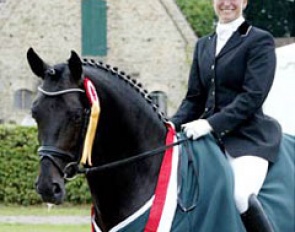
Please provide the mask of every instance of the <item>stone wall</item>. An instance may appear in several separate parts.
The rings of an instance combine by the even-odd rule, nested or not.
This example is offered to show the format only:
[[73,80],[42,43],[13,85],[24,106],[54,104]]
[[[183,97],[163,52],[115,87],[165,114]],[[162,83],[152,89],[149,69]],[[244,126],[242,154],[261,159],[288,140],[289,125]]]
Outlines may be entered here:
[[19,123],[28,113],[29,109],[20,110],[14,106],[14,100],[15,92],[20,89],[26,89],[35,92],[38,84],[38,79],[34,77],[30,70],[26,60],[26,52],[29,47],[34,47],[44,58],[50,62],[55,62],[64,61],[68,56],[71,49],[76,48],[80,48],[80,5],[79,1],[67,0],[62,1],[56,0],[47,1],[27,0],[7,0],[1,9],[4,16],[1,18],[0,25],[1,36],[0,39],[0,76],[2,88],[0,91],[1,106],[5,106],[0,109],[0,119],[7,121],[13,121]]
[[[123,0],[107,0],[108,28],[108,55],[104,57],[94,57],[98,59],[117,67],[140,81],[150,91],[160,90],[165,92],[168,97],[168,115],[173,114],[183,97],[191,60],[192,52],[196,39],[194,34],[177,7],[173,0]],[[0,5],[0,77],[1,81],[0,92],[0,104],[5,107],[0,108],[0,120],[20,122],[28,113],[28,109],[23,110],[17,109],[14,105],[15,92],[20,89],[26,89],[36,93],[36,88],[40,81],[30,72],[26,59],[26,52],[29,47],[33,47],[44,60],[51,64],[65,61],[69,57],[71,49],[81,53],[81,2],[72,0],[53,0],[49,1],[27,0],[1,0]]]

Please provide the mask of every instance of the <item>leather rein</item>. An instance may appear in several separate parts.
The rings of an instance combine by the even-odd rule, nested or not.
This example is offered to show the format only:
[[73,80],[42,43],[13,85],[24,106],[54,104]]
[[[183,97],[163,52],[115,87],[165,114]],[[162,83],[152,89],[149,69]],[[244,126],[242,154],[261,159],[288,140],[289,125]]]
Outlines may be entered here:
[[[69,152],[64,151],[54,146],[49,146],[45,145],[38,147],[38,153],[41,158],[40,161],[47,157],[57,169],[63,177],[63,178],[67,180],[71,180],[75,178],[79,174],[84,174],[86,175],[93,172],[97,172],[106,170],[110,169],[132,162],[142,159],[146,157],[150,157],[160,153],[172,147],[180,144],[189,140],[188,138],[185,138],[173,143],[166,145],[161,146],[152,150],[140,153],[131,157],[98,166],[92,167],[82,167],[80,164],[82,154],[82,150],[81,146],[78,152],[77,152],[79,156],[76,160],[77,154],[73,154]],[[84,89],[76,88],[72,88],[54,92],[50,92],[43,90],[39,85],[38,91],[49,97],[62,95],[69,93],[85,93]],[[86,113],[84,119],[81,135],[82,139],[84,139],[89,114],[89,110],[85,110]],[[65,162],[68,161],[64,168],[61,167],[56,159],[59,159]]]

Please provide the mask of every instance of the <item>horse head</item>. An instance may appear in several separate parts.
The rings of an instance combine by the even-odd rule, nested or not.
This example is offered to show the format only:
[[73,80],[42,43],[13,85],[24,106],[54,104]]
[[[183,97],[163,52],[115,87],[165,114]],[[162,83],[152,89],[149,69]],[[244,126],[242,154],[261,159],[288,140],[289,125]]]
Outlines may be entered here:
[[[79,162],[85,136],[85,126],[89,115],[84,112],[89,112],[91,105],[86,95],[83,84],[85,79],[89,79],[94,84],[100,104],[101,111],[92,149],[92,166],[97,167],[130,158],[142,153],[164,145],[167,131],[165,124],[166,120],[153,103],[146,90],[142,89],[141,85],[122,72],[101,63],[97,63],[92,60],[81,60],[76,53],[72,52],[68,62],[52,66],[47,64],[35,53],[33,49],[29,49],[27,53],[28,62],[34,74],[43,80],[42,86],[38,87],[38,95],[32,106],[32,115],[37,123],[40,147],[38,151],[41,158],[40,171],[36,184],[37,191],[42,197],[44,201],[56,204],[62,204],[65,194],[65,183],[64,176],[68,174],[70,164]],[[110,227],[129,215],[140,207],[145,202],[153,196],[161,163],[163,152],[156,156],[152,156],[99,172],[88,172],[86,176],[96,210],[100,211],[106,227]],[[85,164],[86,169],[91,164]]]
[[33,49],[29,49],[27,55],[28,62],[32,70],[38,77],[42,78],[43,82],[42,86],[39,86],[39,93],[32,107],[32,117],[36,120],[38,127],[38,137],[40,145],[39,152],[41,160],[40,174],[36,183],[37,192],[41,195],[44,201],[56,204],[62,203],[65,195],[63,172],[66,165],[70,162],[75,162],[78,158],[79,143],[77,142],[80,138],[85,105],[83,105],[83,92],[80,88],[81,84],[82,65],[80,60],[76,53],[72,52],[71,56],[67,64],[62,64],[51,66],[47,64],[35,53]]

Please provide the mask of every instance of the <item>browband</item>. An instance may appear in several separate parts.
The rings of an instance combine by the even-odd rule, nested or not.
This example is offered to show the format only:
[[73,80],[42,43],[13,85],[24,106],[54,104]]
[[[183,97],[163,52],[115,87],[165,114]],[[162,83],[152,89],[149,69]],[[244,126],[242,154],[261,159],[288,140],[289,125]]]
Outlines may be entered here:
[[75,92],[84,92],[82,93],[86,92],[82,89],[77,88],[73,88],[57,91],[53,92],[49,92],[42,89],[41,86],[38,86],[38,91],[39,91],[44,94],[48,96],[56,96],[61,95],[66,93]]

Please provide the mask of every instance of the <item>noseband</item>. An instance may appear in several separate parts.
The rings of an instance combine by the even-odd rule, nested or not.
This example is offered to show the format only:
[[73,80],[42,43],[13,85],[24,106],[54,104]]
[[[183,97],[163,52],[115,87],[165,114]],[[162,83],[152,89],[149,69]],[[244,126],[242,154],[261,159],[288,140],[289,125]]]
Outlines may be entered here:
[[[54,146],[40,146],[38,149],[38,153],[41,158],[41,162],[44,158],[48,158],[58,170],[63,177],[68,180],[71,179],[71,178],[73,171],[77,172],[79,171],[75,169],[76,167],[76,162],[70,162],[74,160],[75,160],[75,155],[71,154],[73,153],[62,151],[64,150],[59,149]],[[64,161],[70,161],[63,169],[56,160],[56,158],[58,158]]]

